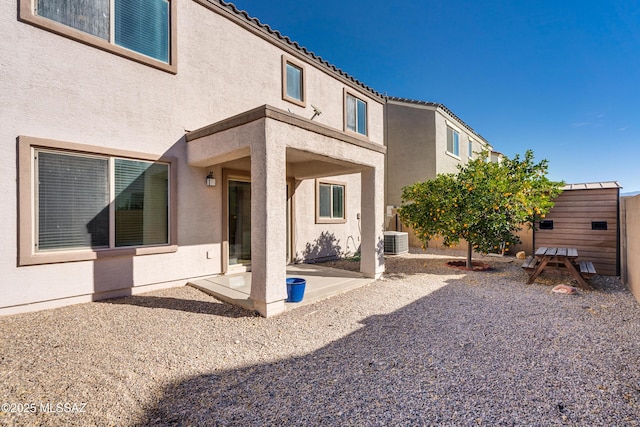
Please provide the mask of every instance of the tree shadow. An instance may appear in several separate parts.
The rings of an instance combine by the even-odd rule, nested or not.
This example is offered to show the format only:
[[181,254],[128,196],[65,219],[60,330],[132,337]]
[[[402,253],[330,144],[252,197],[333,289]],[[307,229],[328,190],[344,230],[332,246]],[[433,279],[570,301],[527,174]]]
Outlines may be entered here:
[[340,244],[340,240],[336,238],[335,234],[328,231],[324,231],[312,242],[307,242],[304,251],[300,254],[296,254],[296,262],[303,262],[310,263],[323,261],[340,258],[344,255],[342,248]]

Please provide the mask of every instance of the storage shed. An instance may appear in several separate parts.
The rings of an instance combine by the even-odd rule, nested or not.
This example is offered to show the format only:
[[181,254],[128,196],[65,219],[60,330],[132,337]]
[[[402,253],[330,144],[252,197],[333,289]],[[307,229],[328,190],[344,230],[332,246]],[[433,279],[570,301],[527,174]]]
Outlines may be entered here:
[[600,183],[570,184],[565,186],[562,193],[555,199],[555,204],[546,217],[537,224],[534,234],[534,250],[543,247],[572,247],[578,249],[579,261],[592,261],[599,275],[620,275],[619,238],[619,199],[620,185],[616,182],[598,182]]

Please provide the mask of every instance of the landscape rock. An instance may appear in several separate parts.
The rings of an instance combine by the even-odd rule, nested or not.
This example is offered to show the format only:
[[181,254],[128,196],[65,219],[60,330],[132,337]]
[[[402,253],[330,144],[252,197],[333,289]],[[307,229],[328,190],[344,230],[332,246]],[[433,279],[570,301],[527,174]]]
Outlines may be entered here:
[[563,284],[561,284],[554,287],[551,292],[556,293],[571,295],[573,295],[577,293],[577,289],[574,287]]

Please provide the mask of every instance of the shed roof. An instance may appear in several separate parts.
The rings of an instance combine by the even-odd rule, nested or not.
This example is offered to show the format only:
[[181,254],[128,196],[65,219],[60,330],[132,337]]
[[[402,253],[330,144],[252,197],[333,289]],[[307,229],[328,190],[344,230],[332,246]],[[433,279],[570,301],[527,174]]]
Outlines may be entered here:
[[608,181],[606,182],[579,183],[575,184],[566,184],[563,188],[563,190],[580,190],[603,189],[619,189],[623,187],[616,181]]

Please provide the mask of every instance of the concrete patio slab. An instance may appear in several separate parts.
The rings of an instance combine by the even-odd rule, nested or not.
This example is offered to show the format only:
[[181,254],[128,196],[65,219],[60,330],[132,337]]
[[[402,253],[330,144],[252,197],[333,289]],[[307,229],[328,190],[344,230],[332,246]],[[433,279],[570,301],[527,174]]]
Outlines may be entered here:
[[[361,273],[322,266],[318,264],[298,264],[286,266],[287,278],[294,277],[306,279],[306,286],[303,300],[297,303],[285,302],[285,309],[289,310],[310,304],[365,285],[371,283],[374,279],[364,277]],[[253,302],[249,299],[251,287],[251,272],[244,272],[236,274],[213,276],[192,281],[187,284],[221,300],[253,311]]]

